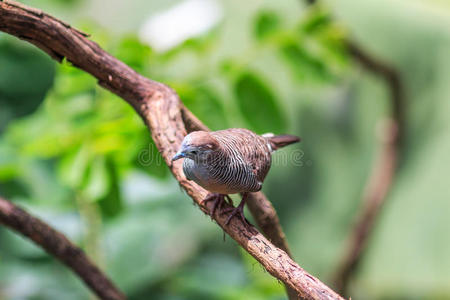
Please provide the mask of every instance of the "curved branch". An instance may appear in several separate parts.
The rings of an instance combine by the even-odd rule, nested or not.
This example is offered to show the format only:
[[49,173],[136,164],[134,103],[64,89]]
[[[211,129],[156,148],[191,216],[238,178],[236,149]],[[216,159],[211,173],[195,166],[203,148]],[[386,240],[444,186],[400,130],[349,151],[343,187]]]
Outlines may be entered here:
[[[264,234],[275,246],[285,251],[289,257],[293,258],[288,245],[287,240],[283,231],[276,211],[272,204],[261,191],[256,193],[250,193],[248,198],[247,205],[257,224]],[[286,285],[285,286],[289,300],[293,300],[298,299],[297,293]]]
[[12,203],[0,197],[0,223],[27,237],[63,263],[77,274],[91,289],[100,299],[117,300],[126,299],[125,295],[118,289],[86,255],[81,249],[71,243],[64,235],[37,218],[32,216],[22,209],[16,206]]
[[398,162],[398,151],[397,147],[398,133],[398,124],[393,120],[388,120],[384,122],[380,135],[381,143],[379,153],[373,167],[372,173],[367,183],[362,200],[362,206],[359,212],[355,223],[349,234],[345,251],[337,270],[333,281],[337,290],[346,295],[349,280],[361,259],[371,233],[375,225],[377,216],[381,210],[393,181],[396,167]]
[[[394,67],[382,61],[371,55],[357,44],[349,39],[345,39],[344,43],[349,53],[363,68],[384,80],[390,92],[390,103],[391,115],[382,130],[380,138],[380,149],[378,154],[374,161],[373,167],[366,184],[362,198],[362,204],[355,223],[348,236],[346,250],[342,258],[333,280],[334,284],[339,292],[345,295],[347,290],[349,280],[361,260],[369,238],[388,193],[393,183],[396,169],[398,166],[399,154],[402,140],[406,134],[405,107],[406,99],[405,101],[404,89],[400,74]],[[316,4],[318,0],[305,0],[306,4],[311,5]]]
[[[134,107],[150,130],[154,141],[174,176],[187,193],[201,209],[205,213],[211,209],[212,203],[208,203],[206,208],[199,205],[206,195],[207,191],[185,178],[179,161],[172,163],[171,159],[192,124],[184,124],[183,117],[187,115],[187,109],[183,106],[176,93],[167,86],[143,77],[101,49],[96,43],[89,40],[80,32],[42,12],[37,13],[33,10],[11,1],[2,1],[0,5],[0,30],[9,33],[36,45],[54,57],[60,60],[64,57],[77,67],[89,73],[98,79],[100,85],[118,95]],[[307,273],[282,250],[276,247],[254,228],[245,226],[239,219],[233,218],[229,225],[225,225],[228,215],[215,216],[216,223],[235,240],[251,255],[262,264],[267,271],[275,277],[297,292],[300,297],[307,299],[342,299],[341,297],[313,276]]]
[[398,149],[405,135],[406,128],[405,123],[405,105],[406,101],[405,97],[403,84],[399,72],[392,66],[382,61],[375,58],[365,51],[355,43],[349,40],[345,40],[346,46],[349,52],[353,57],[362,67],[378,76],[385,81],[389,89],[390,93],[391,119],[396,125],[396,133],[393,142]]
[[336,288],[341,294],[346,294],[349,281],[362,258],[370,236],[376,224],[377,218],[386,199],[389,191],[393,183],[396,169],[398,166],[399,154],[402,141],[405,135],[405,127],[404,106],[405,102],[402,82],[399,74],[395,68],[373,57],[366,52],[349,39],[345,41],[349,52],[360,65],[368,71],[378,76],[386,82],[390,92],[390,116],[381,129],[379,138],[380,142],[380,149],[373,163],[372,171],[367,181],[362,198],[362,204],[355,223],[348,236],[346,249],[334,277],[333,281]]

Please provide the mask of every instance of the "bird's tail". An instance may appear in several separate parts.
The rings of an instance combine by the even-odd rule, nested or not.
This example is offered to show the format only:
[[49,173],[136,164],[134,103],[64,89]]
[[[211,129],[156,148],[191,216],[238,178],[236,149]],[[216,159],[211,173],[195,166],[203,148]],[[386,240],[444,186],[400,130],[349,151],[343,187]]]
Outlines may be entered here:
[[292,135],[274,135],[270,136],[264,135],[268,140],[272,148],[272,152],[278,149],[289,145],[295,143],[300,142],[301,139],[299,137]]

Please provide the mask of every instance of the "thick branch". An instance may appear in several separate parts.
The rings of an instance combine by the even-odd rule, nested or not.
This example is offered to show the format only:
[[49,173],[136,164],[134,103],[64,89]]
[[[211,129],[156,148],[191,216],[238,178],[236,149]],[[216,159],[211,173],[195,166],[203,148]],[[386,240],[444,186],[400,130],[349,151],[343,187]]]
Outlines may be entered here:
[[273,244],[282,249],[291,257],[292,257],[291,253],[289,248],[277,214],[272,204],[266,197],[262,192],[258,192],[256,193],[251,193],[249,196],[248,207],[250,211],[255,219],[258,225],[266,236],[270,239]]
[[[249,194],[249,198],[247,202],[248,207],[254,218],[257,224],[264,234],[275,246],[285,251],[289,256],[289,257],[293,258],[288,245],[287,240],[283,231],[277,214],[275,209],[270,201],[266,197],[262,192],[258,192]],[[297,293],[286,285],[285,284],[286,291],[288,295],[289,300],[293,300],[298,299]]]
[[71,243],[64,235],[37,218],[30,215],[27,212],[8,201],[0,197],[0,223],[27,237],[63,263],[77,274],[97,295],[101,299],[106,299],[117,300],[126,298],[122,292],[118,289],[86,255],[81,249]]
[[[99,80],[99,84],[120,96],[134,107],[150,130],[154,141],[173,174],[183,188],[205,213],[211,209],[212,203],[208,203],[208,207],[201,207],[200,204],[208,192],[184,177],[179,160],[172,164],[171,159],[187,132],[183,119],[187,112],[174,91],[165,85],[150,80],[138,74],[127,66],[105,52],[95,43],[87,39],[84,35],[50,16],[41,12],[37,13],[12,1],[2,1],[0,5],[0,30],[4,31],[33,43],[56,58],[65,57],[76,66],[94,76]],[[229,225],[224,226],[228,215],[215,216],[216,222],[251,255],[261,263],[268,272],[296,291],[299,296],[308,299],[343,299],[317,279],[305,271],[284,252],[276,247],[254,228],[249,228],[236,218],[232,219]]]

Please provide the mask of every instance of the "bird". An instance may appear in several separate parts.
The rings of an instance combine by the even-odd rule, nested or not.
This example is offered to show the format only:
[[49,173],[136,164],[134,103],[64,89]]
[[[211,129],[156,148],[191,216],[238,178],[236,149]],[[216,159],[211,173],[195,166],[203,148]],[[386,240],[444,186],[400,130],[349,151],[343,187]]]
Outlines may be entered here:
[[231,212],[225,223],[227,226],[233,217],[237,215],[243,221],[248,224],[243,211],[249,193],[260,191],[272,162],[272,153],[280,148],[300,141],[299,137],[292,135],[275,135],[271,133],[259,135],[247,129],[241,128],[231,128],[217,131],[193,131],[185,136],[177,153],[173,156],[172,161],[184,158],[182,167],[186,178],[195,182],[209,192],[201,204],[203,205],[209,201],[214,201],[210,215],[214,215],[217,208],[222,206],[225,199],[232,205],[229,195],[239,193],[243,196],[239,206],[221,210],[221,213]]

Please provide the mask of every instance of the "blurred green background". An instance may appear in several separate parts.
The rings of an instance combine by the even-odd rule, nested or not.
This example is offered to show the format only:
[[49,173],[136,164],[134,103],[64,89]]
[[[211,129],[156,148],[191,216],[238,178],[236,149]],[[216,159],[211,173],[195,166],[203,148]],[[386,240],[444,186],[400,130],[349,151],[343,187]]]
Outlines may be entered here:
[[[295,258],[306,270],[328,283],[344,250],[345,239],[359,207],[360,199],[378,147],[375,136],[377,124],[389,113],[389,90],[381,79],[366,72],[348,55],[341,40],[346,37],[353,39],[371,54],[395,66],[402,76],[406,91],[407,134],[395,182],[369,243],[367,252],[350,285],[351,299],[450,299],[450,2],[443,0],[407,0],[323,1],[323,5],[307,7],[300,1],[225,0],[221,1],[135,0],[130,1],[41,0],[23,2],[52,14],[85,31],[105,49],[145,76],[168,84],[176,90],[186,105],[211,128],[246,127],[261,133],[267,132],[299,134],[303,139],[302,143],[280,151],[263,188],[277,209]],[[285,299],[283,286],[269,275],[230,239],[222,241],[222,231],[196,208],[170,175],[141,120],[125,102],[97,86],[95,79],[64,62],[60,66],[31,45],[0,32],[0,194],[50,223],[84,248],[131,299]],[[30,242],[0,227],[0,299],[89,299],[89,292],[73,274]],[[160,37],[178,34],[160,26],[156,35],[143,24],[160,12],[168,12],[169,24],[183,28],[215,16],[205,30],[169,46],[161,46]],[[174,18],[174,7],[187,6],[210,8],[201,14]],[[300,150],[302,163],[293,164],[291,159]]]

